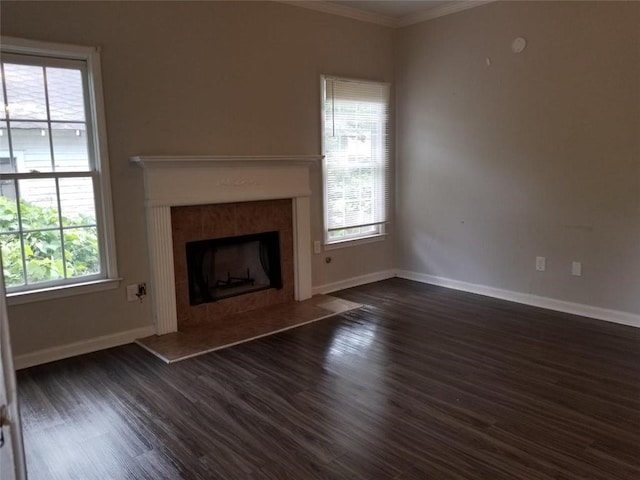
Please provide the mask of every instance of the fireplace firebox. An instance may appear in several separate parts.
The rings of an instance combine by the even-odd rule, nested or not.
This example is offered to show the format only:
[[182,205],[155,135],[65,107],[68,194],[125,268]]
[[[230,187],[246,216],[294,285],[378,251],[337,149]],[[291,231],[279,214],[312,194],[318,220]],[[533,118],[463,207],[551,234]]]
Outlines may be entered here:
[[282,277],[280,255],[279,231],[261,233],[190,242],[186,243],[187,267],[190,305],[198,305],[271,288],[282,289]]

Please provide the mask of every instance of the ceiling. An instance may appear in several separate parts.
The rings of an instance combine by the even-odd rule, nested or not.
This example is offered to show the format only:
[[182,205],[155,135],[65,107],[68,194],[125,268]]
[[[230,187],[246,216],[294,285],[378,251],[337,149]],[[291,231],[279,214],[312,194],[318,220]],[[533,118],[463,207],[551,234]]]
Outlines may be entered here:
[[342,1],[329,1],[332,3],[356,9],[379,14],[399,19],[406,16],[424,12],[426,10],[448,3],[447,0],[344,0]]
[[276,0],[301,7],[333,14],[390,27],[401,27],[428,20],[471,8],[485,4],[496,0]]

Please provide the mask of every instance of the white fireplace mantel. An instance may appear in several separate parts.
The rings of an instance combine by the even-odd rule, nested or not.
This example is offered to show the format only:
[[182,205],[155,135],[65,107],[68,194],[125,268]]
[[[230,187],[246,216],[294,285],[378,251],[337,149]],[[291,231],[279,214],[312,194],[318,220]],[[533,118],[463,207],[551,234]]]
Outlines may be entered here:
[[323,158],[321,156],[140,156],[132,157],[131,161],[144,169],[145,200],[151,272],[150,281],[156,331],[159,335],[177,331],[177,318],[171,223],[171,206],[177,206],[226,203],[291,198],[293,205],[295,300],[303,300],[311,297],[311,246],[309,198],[311,194],[309,175],[309,167]]

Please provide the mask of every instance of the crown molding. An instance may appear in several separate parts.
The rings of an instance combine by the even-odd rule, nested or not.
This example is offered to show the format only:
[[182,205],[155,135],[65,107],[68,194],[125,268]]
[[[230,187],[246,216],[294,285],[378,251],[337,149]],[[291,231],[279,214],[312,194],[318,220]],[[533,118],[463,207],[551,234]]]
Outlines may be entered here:
[[400,18],[374,13],[321,0],[276,0],[277,2],[330,14],[336,15],[392,28],[398,28],[422,22],[458,12],[493,2],[498,0],[454,0],[440,6],[427,9],[421,12],[408,15]]
[[461,0],[457,1],[454,1],[413,14],[407,15],[396,20],[395,28],[403,27],[430,20],[455,13],[480,6],[497,1],[498,0]]
[[393,17],[366,11],[341,5],[319,0],[276,0],[282,3],[330,14],[336,15],[379,25],[393,28],[397,27],[397,19]]

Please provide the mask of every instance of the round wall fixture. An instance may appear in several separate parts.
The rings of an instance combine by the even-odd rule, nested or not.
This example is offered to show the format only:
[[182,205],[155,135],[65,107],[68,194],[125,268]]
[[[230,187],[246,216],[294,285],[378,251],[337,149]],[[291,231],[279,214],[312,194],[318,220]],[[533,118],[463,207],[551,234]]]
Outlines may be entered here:
[[513,40],[513,41],[511,45],[511,48],[514,53],[521,53],[526,47],[527,42],[526,41],[523,37],[518,37]]

